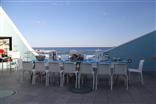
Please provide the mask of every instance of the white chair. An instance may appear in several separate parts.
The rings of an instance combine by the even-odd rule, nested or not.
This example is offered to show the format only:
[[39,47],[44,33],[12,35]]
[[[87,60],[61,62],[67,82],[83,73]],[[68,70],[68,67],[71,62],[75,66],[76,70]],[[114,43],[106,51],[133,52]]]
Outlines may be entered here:
[[31,75],[33,67],[33,63],[29,61],[30,62],[26,61],[23,61],[22,64],[22,77],[24,81],[24,76],[25,72],[27,72]]
[[3,61],[1,63],[2,73],[4,69],[8,69],[9,68],[11,72],[10,61],[6,61],[10,59],[9,57],[4,57],[0,60]]
[[12,59],[12,62],[10,62],[10,69],[15,69],[15,71],[17,71],[19,67],[18,63],[19,65],[18,61],[19,62],[20,57],[21,58],[20,52],[8,51],[8,57],[9,55]]
[[62,88],[63,84],[63,77],[62,73],[63,75],[63,70],[61,70],[61,67],[59,62],[49,62],[48,67],[49,65],[49,72],[54,73],[59,73],[60,81],[60,85]]
[[64,80],[65,74],[75,74],[76,78],[75,83],[75,88],[77,88],[78,74],[78,70],[77,72],[75,63],[71,62],[67,63],[64,63],[63,66],[63,70],[64,68],[63,73],[63,82],[64,84]]
[[42,79],[42,73],[45,73],[46,75],[46,86],[49,86],[49,71],[47,70],[46,69],[45,63],[43,62],[35,62],[35,69],[32,70],[33,74],[32,79],[32,84],[35,85],[36,83],[36,74],[37,72],[41,73],[41,81]]
[[17,71],[18,71],[22,69],[23,68],[22,63],[23,60],[21,58],[15,59],[14,59],[12,63],[11,61],[9,67],[12,68],[14,68],[16,72]]
[[92,88],[94,91],[95,87],[94,88],[95,84],[95,75],[92,64],[90,63],[81,63],[80,66],[78,78],[78,88],[80,88],[80,84],[82,84],[80,82],[82,74],[83,75],[92,75],[93,82],[92,83]]
[[22,65],[23,61],[20,57],[18,60],[17,58],[17,70],[20,70],[24,67]]
[[[127,65],[128,64],[122,63],[114,63],[113,62],[114,66],[112,74],[112,77],[116,76],[115,75],[119,76],[123,76],[127,79],[124,81],[126,81],[125,85],[126,83],[126,88],[128,91],[128,75],[127,70],[128,72]],[[113,77],[112,79],[112,88],[113,86]]]
[[140,74],[140,78],[142,85],[144,84],[143,75],[142,71],[144,62],[144,60],[140,60],[138,69],[134,69],[130,68],[128,70],[129,74],[129,78],[130,80],[130,75],[133,71],[133,73],[137,73]]
[[97,67],[96,82],[96,88],[95,88],[97,91],[98,81],[98,77],[101,76],[108,76],[110,79],[110,88],[112,91],[112,77],[111,68],[111,64],[107,63],[101,63],[103,64],[98,64]]

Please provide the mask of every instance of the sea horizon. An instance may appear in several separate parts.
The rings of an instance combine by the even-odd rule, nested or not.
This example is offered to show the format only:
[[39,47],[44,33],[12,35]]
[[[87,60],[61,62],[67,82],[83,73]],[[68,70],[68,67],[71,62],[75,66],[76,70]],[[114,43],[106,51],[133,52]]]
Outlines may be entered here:
[[58,54],[69,54],[71,50],[76,50],[81,52],[85,54],[92,55],[96,52],[95,51],[99,49],[103,51],[113,48],[111,47],[33,47],[34,50],[42,50],[42,51],[46,50],[44,51],[48,50],[48,51],[52,50],[56,50]]
[[92,46],[94,47],[88,46],[73,46],[75,47],[69,46],[65,46],[57,47],[53,46],[55,47],[51,46],[46,47],[48,46],[41,46],[43,47],[37,46],[32,46],[32,48],[111,48],[115,46],[110,47],[108,46]]
[[114,47],[31,47],[36,50],[36,49],[43,50],[45,49],[46,50],[61,49],[75,49],[82,50],[80,49],[85,50],[92,49],[90,50],[99,49],[105,49],[103,50],[109,49]]

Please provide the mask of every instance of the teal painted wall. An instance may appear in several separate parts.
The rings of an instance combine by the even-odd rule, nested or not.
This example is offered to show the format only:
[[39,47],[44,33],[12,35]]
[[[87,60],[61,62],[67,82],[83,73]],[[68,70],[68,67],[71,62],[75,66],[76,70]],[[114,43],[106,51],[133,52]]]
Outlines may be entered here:
[[[155,45],[155,57],[156,55],[156,32],[155,35],[155,39],[154,37]],[[156,69],[156,59],[155,62],[154,66],[155,64],[155,71]]]
[[156,71],[156,61],[154,61],[153,57],[156,53],[156,31],[149,33],[141,37],[131,41],[127,43],[113,49],[108,52],[111,57],[118,57],[126,59],[130,58],[134,61],[130,64],[129,63],[129,67],[132,67],[137,68],[139,63],[140,58],[141,59],[145,59],[145,61],[143,71]]

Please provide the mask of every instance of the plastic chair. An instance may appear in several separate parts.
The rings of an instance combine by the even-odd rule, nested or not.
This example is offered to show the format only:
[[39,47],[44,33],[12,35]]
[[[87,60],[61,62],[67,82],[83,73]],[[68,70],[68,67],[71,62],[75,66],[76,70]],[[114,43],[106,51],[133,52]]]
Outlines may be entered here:
[[63,70],[64,68],[63,73],[63,82],[64,84],[64,80],[65,74],[75,74],[76,78],[75,84],[75,88],[77,88],[78,74],[78,70],[77,72],[75,63],[71,62],[67,63],[64,63],[63,66]]
[[33,63],[32,62],[24,61],[22,63],[22,77],[24,81],[24,76],[25,72],[27,72],[32,73],[33,65]]
[[98,64],[97,67],[96,82],[96,88],[95,88],[97,91],[98,82],[98,78],[100,75],[103,76],[108,76],[110,79],[110,89],[112,89],[112,77],[111,68],[111,64],[105,63],[101,64]]
[[[128,71],[127,66],[127,64],[123,63],[114,63],[113,62],[114,66],[112,74],[112,77],[114,77],[116,75],[121,76],[125,76],[126,80],[126,88],[128,91],[128,76],[127,69]],[[113,78],[112,79],[112,86],[113,88]],[[110,89],[112,90],[112,88]]]
[[45,63],[43,62],[35,62],[35,69],[32,70],[33,74],[32,80],[32,84],[35,85],[36,83],[36,74],[37,72],[41,73],[41,81],[42,79],[42,73],[45,73],[46,75],[46,86],[49,86],[49,71],[47,70],[46,69]]
[[63,70],[61,70],[60,62],[49,62],[48,67],[49,65],[49,70],[48,68],[49,72],[54,73],[59,73],[60,81],[60,85],[62,88],[63,84],[63,77],[62,73],[63,75]]
[[95,84],[95,74],[93,70],[93,67],[91,63],[82,63],[81,62],[80,67],[78,78],[78,88],[80,88],[81,84],[80,86],[81,82],[80,84],[81,76],[82,75],[84,74],[85,75],[92,75],[93,82],[92,83],[92,88],[94,91],[95,87],[94,88]]
[[[142,71],[144,62],[144,60],[140,60],[138,68],[136,69],[129,68],[128,70],[129,74],[129,77],[130,77],[130,73],[134,72],[132,73],[138,73],[140,75],[140,79],[142,86],[144,84],[143,75]],[[130,79],[130,78],[129,78],[129,79]]]

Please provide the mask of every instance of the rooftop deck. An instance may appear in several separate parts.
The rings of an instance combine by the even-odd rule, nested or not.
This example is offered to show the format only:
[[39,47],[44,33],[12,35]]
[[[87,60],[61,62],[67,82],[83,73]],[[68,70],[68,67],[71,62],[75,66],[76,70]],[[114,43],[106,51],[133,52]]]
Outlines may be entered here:
[[[89,93],[84,94],[80,94],[74,93],[70,91],[69,90],[67,86],[62,88],[61,88],[56,85],[51,85],[48,87],[44,87],[46,86],[42,83],[38,83],[35,85],[31,85],[30,81],[26,79],[23,83],[19,80],[18,75],[17,73],[13,72],[12,73],[6,72],[3,73],[3,75],[1,71],[0,76],[0,90],[2,90],[7,89],[16,91],[16,94],[8,97],[2,98],[0,98],[0,104],[152,104],[156,103],[156,73],[144,73],[144,79],[145,85],[143,86],[140,84],[138,80],[133,80],[133,81],[129,86],[129,90],[126,90],[123,85],[124,84],[119,83],[114,85],[113,90],[111,91],[108,86],[102,85],[101,86],[97,91],[93,91]],[[137,76],[132,77],[137,79]]]

